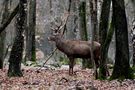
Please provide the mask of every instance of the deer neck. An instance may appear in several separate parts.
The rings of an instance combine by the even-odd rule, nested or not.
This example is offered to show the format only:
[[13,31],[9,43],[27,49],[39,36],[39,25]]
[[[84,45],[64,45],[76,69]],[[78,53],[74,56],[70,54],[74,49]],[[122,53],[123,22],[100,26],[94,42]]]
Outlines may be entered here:
[[64,39],[60,39],[56,41],[56,47],[61,50],[62,49],[64,44],[65,44],[64,41]]

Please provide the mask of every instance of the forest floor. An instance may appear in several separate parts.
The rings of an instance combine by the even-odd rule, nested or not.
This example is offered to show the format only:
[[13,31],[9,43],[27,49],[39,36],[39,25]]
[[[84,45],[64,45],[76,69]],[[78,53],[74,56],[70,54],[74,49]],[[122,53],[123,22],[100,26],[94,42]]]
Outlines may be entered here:
[[82,71],[80,66],[75,66],[75,75],[71,76],[68,75],[68,69],[66,68],[60,68],[55,70],[51,69],[42,69],[38,70],[38,68],[32,67],[23,67],[23,77],[10,77],[12,78],[7,77],[7,69],[0,70],[0,90],[135,90],[135,80],[127,80],[121,81],[115,80],[111,81],[105,80],[95,80],[93,74],[93,70],[89,69],[83,70]]

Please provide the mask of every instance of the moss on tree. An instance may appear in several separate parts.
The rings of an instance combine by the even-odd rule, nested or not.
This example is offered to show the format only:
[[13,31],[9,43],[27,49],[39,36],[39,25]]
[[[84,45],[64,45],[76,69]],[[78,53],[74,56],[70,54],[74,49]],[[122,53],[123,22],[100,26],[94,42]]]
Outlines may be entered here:
[[108,24],[109,20],[110,8],[111,0],[104,0],[103,2],[101,15],[100,20],[99,33],[100,37],[99,37],[101,45],[101,54],[100,67],[99,74],[99,78],[104,79],[107,77],[107,72],[108,72],[107,68],[107,64],[106,61],[107,63],[106,59],[107,61],[108,50],[112,37],[113,33],[113,29],[110,29],[108,33]]

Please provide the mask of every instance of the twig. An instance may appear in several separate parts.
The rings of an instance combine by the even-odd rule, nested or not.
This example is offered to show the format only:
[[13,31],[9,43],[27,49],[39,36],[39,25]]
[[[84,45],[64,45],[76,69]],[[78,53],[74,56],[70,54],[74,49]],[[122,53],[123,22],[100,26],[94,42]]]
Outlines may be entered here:
[[44,66],[47,62],[54,54],[56,52],[57,48],[55,48],[51,53],[44,63],[43,63],[42,67],[39,68],[38,70],[40,70],[43,66],[44,68]]
[[[68,22],[69,13],[67,13],[66,18],[66,19],[62,21],[65,21],[63,25],[59,28],[59,31],[66,26],[67,20]],[[65,28],[62,33],[62,37],[63,36],[65,32]],[[65,15],[64,14],[64,16],[65,16]]]

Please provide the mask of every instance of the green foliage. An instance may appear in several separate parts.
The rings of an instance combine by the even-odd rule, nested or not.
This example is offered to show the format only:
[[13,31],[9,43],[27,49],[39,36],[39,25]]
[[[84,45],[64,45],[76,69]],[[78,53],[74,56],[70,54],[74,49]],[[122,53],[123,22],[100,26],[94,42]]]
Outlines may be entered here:
[[125,74],[127,75],[120,74],[122,75],[115,75],[113,74],[110,78],[109,80],[113,80],[116,79],[120,80],[129,79],[134,79],[135,77],[133,74],[133,69],[131,68],[129,68],[127,73]]
[[31,53],[31,55],[32,55],[30,60],[27,55],[26,57],[25,55],[25,57],[22,61],[23,64],[27,66],[27,62],[26,64],[27,61],[32,61],[30,62],[36,63],[36,52],[34,48]]
[[114,66],[111,64],[109,64],[108,67],[109,69],[113,69]]
[[133,73],[135,73],[135,66],[134,66],[130,69],[132,69]]
[[82,61],[83,59],[78,58],[76,59],[75,60],[76,64],[77,64],[81,65],[82,63],[81,59]]
[[107,77],[106,78],[107,71],[107,67],[104,67],[107,65],[105,65],[107,61],[107,59],[109,59],[107,54],[108,54],[109,45],[110,45],[113,35],[114,31],[113,20],[110,24],[108,33],[107,34],[105,41],[101,47],[101,52],[102,50],[101,55],[101,60],[102,58],[101,63],[101,65],[99,71],[99,77],[102,81],[102,79],[106,79]]
[[[69,59],[65,57],[60,57],[60,59],[59,60],[61,65],[69,65]],[[81,63],[81,59],[77,58],[79,59],[75,59],[75,63],[80,65]]]
[[82,59],[83,61],[82,60],[83,68],[92,68],[93,66],[91,65],[93,64],[89,62],[92,62],[88,59]]
[[106,75],[103,74],[106,74],[106,70],[104,66],[103,68],[102,65],[99,69],[99,75],[98,79],[103,80],[105,80],[107,78]]
[[69,60],[68,59],[64,57],[60,57],[59,60],[62,66],[63,65],[68,65],[69,64]]
[[135,77],[135,67],[134,65],[131,69],[133,74],[134,79]]
[[35,50],[36,49],[32,50],[32,54],[31,61],[36,61],[36,56],[35,52],[36,54]]

